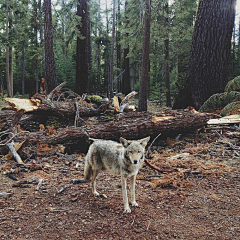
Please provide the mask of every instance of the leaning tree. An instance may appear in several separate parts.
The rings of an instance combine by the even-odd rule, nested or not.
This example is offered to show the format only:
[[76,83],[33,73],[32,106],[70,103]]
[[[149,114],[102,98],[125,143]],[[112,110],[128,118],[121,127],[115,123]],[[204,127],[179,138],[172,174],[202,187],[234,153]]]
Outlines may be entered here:
[[223,92],[229,76],[229,71],[232,33],[234,24],[235,14],[235,8],[236,0],[216,0],[212,1],[206,0],[200,0],[199,3],[192,41],[191,51],[188,72],[184,83],[175,99],[173,108],[183,108],[190,105],[195,107],[197,109],[212,95],[216,93]]

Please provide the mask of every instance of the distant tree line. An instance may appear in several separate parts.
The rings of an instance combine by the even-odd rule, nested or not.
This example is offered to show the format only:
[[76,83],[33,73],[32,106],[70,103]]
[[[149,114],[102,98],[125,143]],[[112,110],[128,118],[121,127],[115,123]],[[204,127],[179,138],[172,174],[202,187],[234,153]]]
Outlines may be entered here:
[[171,3],[167,0],[142,0],[138,1],[130,0],[112,0],[111,4],[105,0],[0,0],[0,86],[2,94],[12,95],[32,95],[40,91],[41,78],[46,78],[48,93],[58,84],[66,80],[68,87],[79,94],[86,93],[102,94],[112,97],[116,91],[126,94],[133,90],[139,91],[139,109],[143,111],[147,110],[147,100],[157,100],[161,104],[178,108],[185,107],[190,104],[198,109],[210,95],[217,92],[221,92],[228,81],[236,76],[240,75],[240,49],[238,25],[234,27],[235,11],[236,0],[225,1],[221,0],[210,1],[204,0],[176,0]]

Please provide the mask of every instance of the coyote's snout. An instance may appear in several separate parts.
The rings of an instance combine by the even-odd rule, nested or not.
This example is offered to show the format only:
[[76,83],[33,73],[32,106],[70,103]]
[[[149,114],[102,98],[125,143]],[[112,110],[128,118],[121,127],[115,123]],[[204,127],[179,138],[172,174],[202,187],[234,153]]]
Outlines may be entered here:
[[99,194],[96,190],[96,178],[98,174],[101,170],[109,170],[112,174],[117,175],[121,175],[122,185],[122,189],[124,205],[124,211],[128,213],[131,212],[128,201],[127,192],[126,180],[130,177],[131,191],[131,200],[132,206],[138,206],[138,205],[135,199],[135,188],[136,176],[139,170],[142,166],[144,162],[145,152],[145,148],[147,144],[151,137],[149,137],[139,140],[127,140],[121,137],[120,140],[121,144],[113,141],[107,140],[95,140],[93,144],[90,147],[86,156],[85,163],[84,172],[84,176],[85,180],[89,180],[92,178],[91,182],[92,184],[92,191],[95,196],[99,196]]

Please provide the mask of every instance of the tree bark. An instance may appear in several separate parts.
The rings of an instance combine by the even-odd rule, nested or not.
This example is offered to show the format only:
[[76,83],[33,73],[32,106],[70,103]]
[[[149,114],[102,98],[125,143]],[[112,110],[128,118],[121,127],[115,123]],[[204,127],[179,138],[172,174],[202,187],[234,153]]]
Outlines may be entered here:
[[197,17],[194,29],[194,35],[193,33],[190,59],[189,64],[189,68],[185,83],[183,85],[181,90],[175,100],[174,108],[183,108],[190,105],[198,109],[212,94],[223,92],[228,81],[231,49],[231,41],[235,15],[235,8],[236,0],[214,0],[216,1],[201,0],[199,3]]
[[[38,7],[37,0],[34,0],[34,8],[33,10],[35,15],[34,18],[35,23],[34,27],[35,41],[35,46],[37,50],[38,47],[38,33],[39,27],[38,22],[39,12]],[[39,73],[39,64],[38,55],[37,53],[35,60],[36,67],[35,82],[35,93],[38,93],[39,91],[39,81],[38,77]]]
[[[121,36],[120,31],[119,29],[121,24],[120,17],[121,12],[120,11],[120,0],[118,0],[118,4],[117,19],[117,27],[116,40],[117,54],[116,58],[117,56],[117,69],[118,67],[117,76],[121,75],[120,74],[121,64],[121,48],[120,39],[121,41],[120,36]],[[118,92],[121,92],[121,86],[122,86],[121,82],[122,82],[120,78],[117,83],[118,88]]]
[[166,106],[171,107],[171,100],[170,83],[170,78],[169,61],[169,15],[168,17],[169,13],[168,8],[169,8],[168,4],[168,0],[167,0],[165,4],[165,15],[166,13],[165,21],[165,25],[166,37],[164,41],[164,63],[165,77],[166,95]]
[[[12,97],[13,95],[13,48],[12,44],[10,44],[9,49],[9,77],[11,92]],[[13,28],[13,19],[12,19],[13,17],[12,10],[10,10],[9,15],[9,32],[11,37],[11,33]],[[11,1],[10,2],[11,4]]]
[[9,6],[10,8],[9,3],[10,5],[9,0],[6,0],[6,38],[7,42],[6,47],[6,79],[8,95],[10,97],[12,97],[11,85],[10,81],[9,68],[10,64],[9,66]]
[[22,95],[26,94],[25,93],[25,44],[23,41],[22,46]]
[[27,133],[26,135],[22,134],[16,137],[15,141],[21,142],[28,138],[28,142],[33,145],[41,143],[53,145],[59,144],[68,145],[68,144],[77,145],[79,151],[86,151],[90,143],[89,138],[99,139],[103,139],[119,141],[119,137],[123,137],[129,139],[138,139],[149,136],[153,139],[161,133],[161,137],[168,137],[175,136],[180,133],[182,134],[194,131],[206,125],[209,118],[207,114],[203,113],[196,113],[188,108],[184,110],[173,110],[160,114],[141,113],[137,112],[120,115],[113,121],[110,123],[103,123],[95,125],[88,125],[76,128],[70,127],[63,129],[59,129],[55,135],[47,136],[41,132],[37,132]]
[[[125,70],[122,81],[122,88],[121,92],[126,95],[131,92],[130,77],[130,73],[129,58],[127,56],[129,53],[129,45],[124,49],[123,64],[124,70]],[[128,12],[128,1],[125,1],[125,20],[127,24],[129,23]],[[126,33],[126,39],[128,43],[129,33]]]
[[115,34],[115,14],[116,0],[113,0],[113,14],[112,31],[112,38],[111,47],[110,64],[110,77],[108,85],[109,87],[109,92],[110,98],[113,98],[113,83],[114,75],[113,71],[114,63],[114,50]]
[[51,6],[51,0],[44,0],[44,34],[45,54],[45,77],[47,84],[47,93],[50,93],[52,89],[54,89],[57,85],[56,71],[55,64],[54,52],[53,37],[52,15]]
[[139,111],[147,111],[147,107],[148,89],[148,82],[149,62],[150,42],[150,33],[151,9],[150,0],[145,0],[145,10],[144,29],[143,48],[142,52],[141,71],[141,79],[140,83],[139,100]]
[[78,0],[77,12],[77,16],[81,16],[81,26],[78,25],[77,28],[80,35],[80,36],[77,37],[77,46],[76,67],[76,92],[81,95],[88,92],[88,83],[89,55],[89,48],[88,50],[89,42],[89,33],[88,35],[89,27],[89,21],[90,23],[89,14],[89,1],[87,0]]

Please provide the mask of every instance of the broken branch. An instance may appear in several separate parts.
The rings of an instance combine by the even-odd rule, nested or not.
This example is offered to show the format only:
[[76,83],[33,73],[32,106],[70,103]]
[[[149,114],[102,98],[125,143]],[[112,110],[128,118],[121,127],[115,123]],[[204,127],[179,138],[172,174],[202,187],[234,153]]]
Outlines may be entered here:
[[24,164],[21,158],[17,152],[14,147],[14,143],[12,140],[12,142],[7,144],[7,145],[13,156],[19,165],[20,164]]

